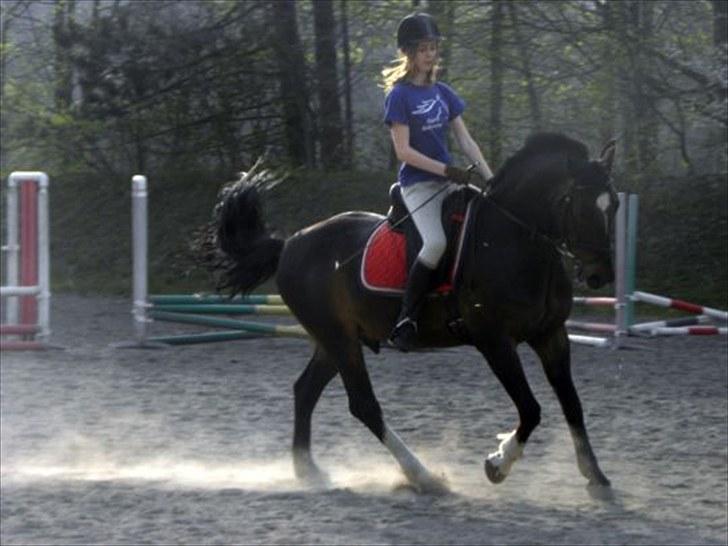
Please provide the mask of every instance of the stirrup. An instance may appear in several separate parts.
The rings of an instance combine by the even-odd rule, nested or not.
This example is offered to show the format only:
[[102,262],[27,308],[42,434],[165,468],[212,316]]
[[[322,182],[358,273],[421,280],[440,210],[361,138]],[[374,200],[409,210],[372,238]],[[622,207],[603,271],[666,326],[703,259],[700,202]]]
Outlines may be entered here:
[[407,324],[411,324],[415,332],[417,332],[417,322],[413,319],[408,316],[406,316],[396,324],[393,330],[393,334],[402,328],[404,328]]
[[398,322],[391,333],[389,340],[392,345],[403,352],[407,352],[416,345],[417,333],[417,323],[409,317],[406,317]]

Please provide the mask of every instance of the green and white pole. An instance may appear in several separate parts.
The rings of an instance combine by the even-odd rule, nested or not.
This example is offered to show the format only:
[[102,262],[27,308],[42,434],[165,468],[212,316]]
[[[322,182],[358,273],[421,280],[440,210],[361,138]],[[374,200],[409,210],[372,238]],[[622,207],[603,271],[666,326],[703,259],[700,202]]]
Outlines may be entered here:
[[627,228],[627,195],[624,193],[618,193],[619,205],[616,216],[615,237],[616,248],[615,257],[615,318],[614,349],[619,348],[622,336],[628,335],[627,317],[626,308],[628,298],[626,295],[626,265],[627,259],[626,244],[627,236],[626,232]]

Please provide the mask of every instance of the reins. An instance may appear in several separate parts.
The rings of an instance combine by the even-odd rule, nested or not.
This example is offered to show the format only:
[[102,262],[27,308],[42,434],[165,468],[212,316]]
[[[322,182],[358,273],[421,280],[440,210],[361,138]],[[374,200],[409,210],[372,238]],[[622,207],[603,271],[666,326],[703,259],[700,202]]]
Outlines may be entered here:
[[511,212],[497,203],[493,198],[484,192],[479,195],[486,201],[492,204],[496,210],[497,210],[507,218],[518,225],[522,227],[528,232],[531,239],[536,239],[548,244],[554,248],[560,255],[570,258],[575,259],[575,255],[566,247],[566,239],[560,240],[540,232],[537,228],[527,223]]
[[574,231],[573,227],[574,219],[573,211],[571,210],[573,199],[572,193],[577,190],[582,189],[582,186],[576,185],[560,200],[566,202],[566,208],[563,214],[562,227],[563,225],[563,235],[560,239],[543,233],[536,228],[520,218],[504,207],[497,203],[492,196],[486,193],[486,187],[481,190],[480,197],[494,206],[494,208],[514,223],[522,227],[529,233],[529,237],[533,240],[538,240],[551,246],[561,256],[580,261],[574,253],[572,249],[577,248],[601,249],[601,246],[579,241],[575,238],[572,238],[570,232]]
[[479,196],[485,201],[489,202],[497,210],[508,219],[526,230],[532,240],[538,240],[549,245],[559,254],[564,257],[575,259],[577,258],[567,246],[568,237],[558,239],[552,236],[543,233],[537,228],[523,220],[504,207],[494,200],[492,196],[486,193],[487,187],[482,189]]

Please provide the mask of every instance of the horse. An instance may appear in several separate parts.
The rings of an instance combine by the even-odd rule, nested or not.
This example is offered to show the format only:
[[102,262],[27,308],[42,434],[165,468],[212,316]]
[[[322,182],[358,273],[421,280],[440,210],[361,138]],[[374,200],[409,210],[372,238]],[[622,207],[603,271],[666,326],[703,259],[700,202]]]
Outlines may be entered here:
[[[567,271],[565,255],[574,260],[580,278],[593,290],[613,281],[611,234],[618,201],[611,179],[615,142],[606,145],[597,159],[591,159],[584,143],[558,133],[538,133],[527,138],[524,145],[503,164],[484,192],[471,186],[472,203],[466,248],[461,258],[461,274],[452,294],[466,334],[465,338],[446,326],[444,298],[429,297],[421,309],[417,326],[420,346],[436,348],[470,344],[481,353],[515,405],[520,421],[512,431],[498,435],[499,447],[485,458],[485,474],[493,484],[505,480],[540,420],[540,406],[530,388],[515,347],[524,342],[534,350],[559,401],[574,444],[578,469],[591,486],[611,486],[597,461],[586,430],[581,403],[572,379],[569,337],[564,325],[572,306],[572,276]],[[271,235],[263,220],[259,194],[254,183],[247,182],[228,187],[215,209],[214,236],[224,259],[214,265],[232,291],[246,293],[274,275],[281,297],[315,343],[310,361],[294,384],[295,414],[292,451],[295,474],[300,479],[325,484],[326,474],[318,467],[311,453],[311,416],[323,390],[338,373],[343,381],[351,414],[365,425],[396,459],[409,483],[420,491],[441,491],[448,486],[426,468],[385,420],[364,362],[363,344],[377,350],[390,334],[400,307],[400,298],[367,290],[359,280],[362,251],[374,229],[385,221],[384,216],[368,212],[344,212],[308,227],[285,239]]]

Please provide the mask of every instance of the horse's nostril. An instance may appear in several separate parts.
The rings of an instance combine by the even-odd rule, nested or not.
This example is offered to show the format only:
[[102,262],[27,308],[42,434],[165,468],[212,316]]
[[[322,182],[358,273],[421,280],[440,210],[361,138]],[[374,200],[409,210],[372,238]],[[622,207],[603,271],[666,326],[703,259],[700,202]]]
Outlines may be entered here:
[[592,274],[594,275],[590,275],[587,279],[587,285],[592,289],[597,289],[604,285],[601,278],[598,274]]

